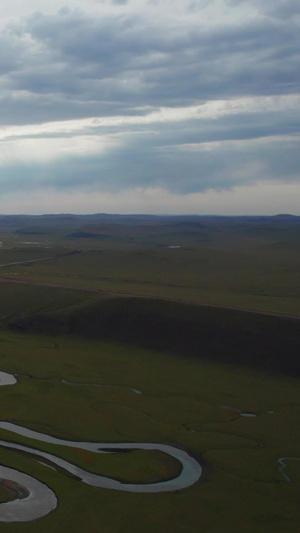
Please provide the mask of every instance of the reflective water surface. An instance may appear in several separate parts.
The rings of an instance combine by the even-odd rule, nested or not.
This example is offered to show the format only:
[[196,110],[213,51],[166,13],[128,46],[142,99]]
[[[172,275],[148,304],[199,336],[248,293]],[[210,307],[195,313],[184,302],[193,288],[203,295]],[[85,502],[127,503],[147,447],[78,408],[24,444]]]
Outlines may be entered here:
[[[35,440],[70,447],[84,449],[94,453],[118,453],[124,450],[157,450],[172,456],[180,462],[182,467],[180,474],[175,478],[159,482],[141,484],[127,483],[89,472],[57,456],[26,445],[0,440],[0,446],[29,453],[33,456],[45,459],[49,462],[62,468],[73,475],[81,481],[91,486],[128,492],[153,493],[172,491],[189,487],[198,481],[202,474],[202,468],[198,462],[185,451],[172,446],[156,443],[118,443],[101,443],[69,441],[31,430],[25,427],[3,421],[0,424],[1,428]],[[6,479],[10,479],[13,472],[15,482],[22,483],[30,492],[30,496],[22,500],[0,504],[0,521],[14,521],[13,517],[20,521],[24,515],[24,520],[33,520],[53,510],[53,493],[45,491],[45,486],[33,485],[33,478],[9,468],[9,477],[0,471],[0,475]],[[41,503],[44,498],[50,502]],[[20,479],[20,474],[27,476]]]
[[22,472],[4,466],[0,466],[0,476],[1,480],[8,480],[15,483],[17,492],[21,491],[17,489],[23,488],[22,497],[18,495],[18,499],[0,504],[0,520],[3,522],[24,522],[43,517],[56,508],[57,504],[57,499],[55,494],[49,487],[32,477]]
[[7,372],[0,372],[0,386],[9,385],[13,385],[17,383],[17,380],[14,375],[6,373]]

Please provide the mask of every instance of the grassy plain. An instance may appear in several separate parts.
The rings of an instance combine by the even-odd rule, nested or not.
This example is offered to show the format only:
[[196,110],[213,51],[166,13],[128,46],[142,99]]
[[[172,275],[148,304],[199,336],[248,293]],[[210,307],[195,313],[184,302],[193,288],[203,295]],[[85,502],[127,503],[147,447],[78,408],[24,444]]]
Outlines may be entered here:
[[77,288],[87,288],[93,290],[103,290],[148,297],[239,307],[245,307],[272,312],[295,314],[299,313],[299,301],[300,291],[299,278],[300,250],[251,250],[227,250],[201,247],[192,249],[186,248],[174,249],[164,248],[124,250],[80,250],[80,253],[56,257],[49,261],[32,263],[30,266],[2,269],[1,276],[30,281],[48,282],[61,285],[67,285]]
[[[1,525],[9,533],[60,532],[66,528],[73,533],[87,530],[93,533],[205,531],[211,533],[242,531],[246,533],[298,533],[300,524],[299,504],[300,461],[289,461],[285,471],[292,481],[287,481],[278,469],[280,457],[300,457],[299,397],[300,351],[299,319],[299,302],[299,223],[284,217],[274,220],[178,220],[174,223],[149,218],[99,222],[98,218],[82,222],[76,217],[27,219],[21,218],[3,221],[0,282],[0,352],[1,370],[18,375],[18,385],[0,387],[2,419],[64,439],[106,442],[157,442],[170,444],[189,450],[205,467],[201,481],[185,490],[161,494],[132,494],[89,487],[61,471],[54,471],[27,454],[1,448],[1,463],[33,475],[55,490],[59,501],[57,509],[46,517],[31,523]],[[60,456],[88,470],[131,482],[150,482],[177,476],[179,464],[161,452],[135,451],[118,455],[101,455],[34,441],[1,429],[0,438],[33,446]],[[265,313],[259,314],[226,307],[257,309]],[[1,487],[0,497],[3,501],[10,495]],[[243,417],[240,413],[253,413],[256,417]],[[52,283],[66,288],[41,286]]]
[[[197,303],[249,308],[265,311],[299,315],[300,217],[243,217],[239,218],[209,217],[119,217],[97,218],[77,217],[29,217],[7,220],[0,233],[2,243],[0,266],[8,263],[25,261],[25,264],[4,266],[0,269],[0,276],[8,279],[42,283],[50,283],[84,289],[110,291],[116,293]],[[29,262],[43,257],[46,261]]]
[[[299,526],[300,512],[296,501],[300,482],[298,465],[291,461],[286,470],[293,482],[288,483],[278,471],[278,457],[299,455],[299,395],[298,382],[292,378],[269,377],[258,373],[179,357],[109,342],[74,339],[65,336],[55,337],[23,335],[5,332],[1,336],[0,355],[2,368],[9,372],[19,374],[19,385],[1,388],[2,418],[39,431],[70,440],[164,442],[188,449],[204,464],[204,478],[191,488],[175,493],[151,495],[128,494],[89,487],[61,472],[55,472],[29,456],[10,450],[1,450],[1,462],[35,476],[53,488],[59,497],[58,509],[48,516],[33,523],[4,525],[6,531],[58,531],[65,527],[74,532],[81,531],[83,526],[96,533],[101,522],[104,531],[121,532],[130,526],[130,531],[176,531],[198,530],[231,532],[243,524],[243,532],[296,532]],[[161,453],[134,452],[117,456],[96,456],[92,453],[41,443],[0,430],[1,438],[26,443],[58,455],[86,469],[127,480],[151,481],[176,475],[177,464]],[[229,407],[258,414],[256,418],[245,418]],[[63,379],[88,385],[77,386],[62,383]],[[127,387],[139,388],[143,393],[139,396]],[[95,382],[104,385],[95,388]]]

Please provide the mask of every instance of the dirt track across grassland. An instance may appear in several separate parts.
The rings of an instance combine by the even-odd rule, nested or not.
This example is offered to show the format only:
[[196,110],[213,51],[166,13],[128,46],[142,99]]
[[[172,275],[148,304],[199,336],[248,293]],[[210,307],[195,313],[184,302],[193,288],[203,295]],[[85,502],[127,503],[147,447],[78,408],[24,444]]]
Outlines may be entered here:
[[284,318],[290,318],[300,320],[300,315],[267,311],[248,307],[230,306],[205,302],[197,302],[189,300],[174,298],[166,298],[158,296],[128,292],[119,290],[95,289],[83,287],[79,287],[41,282],[23,280],[19,280],[0,277],[0,283],[8,283],[24,285],[45,287],[70,290],[86,292],[97,294],[104,294],[116,296],[121,296],[135,298],[143,298],[147,299],[174,302],[212,308],[246,312],[268,316],[272,316]]

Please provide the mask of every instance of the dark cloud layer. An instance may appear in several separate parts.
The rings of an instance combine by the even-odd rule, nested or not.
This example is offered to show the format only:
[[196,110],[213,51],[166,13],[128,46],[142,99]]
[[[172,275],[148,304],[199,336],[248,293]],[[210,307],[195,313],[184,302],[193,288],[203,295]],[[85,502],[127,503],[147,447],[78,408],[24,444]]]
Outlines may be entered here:
[[[75,129],[29,130],[25,133],[12,131],[0,140],[0,192],[29,191],[52,187],[58,190],[107,191],[113,193],[129,189],[160,187],[178,194],[186,194],[210,189],[221,190],[265,180],[292,183],[299,181],[299,101],[292,97],[299,94],[300,80],[300,60],[299,3],[293,0],[252,0],[227,0],[227,6],[233,10],[251,6],[257,10],[256,15],[240,16],[240,21],[208,23],[200,16],[205,3],[194,1],[187,4],[187,13],[195,15],[179,23],[148,19],[140,13],[126,10],[130,2],[125,0],[112,0],[116,14],[93,17],[85,12],[64,7],[55,15],[37,13],[8,25],[0,36],[0,114],[2,126],[39,124],[65,120],[74,121],[90,117],[108,117],[108,121],[98,127],[92,124]],[[61,149],[52,157],[26,157],[27,143],[36,141],[37,153],[40,140],[52,142],[61,138]],[[82,151],[72,150],[71,144],[63,145],[67,138],[78,142],[78,136],[91,136],[90,143],[97,137],[107,143],[107,149],[92,150],[82,141]],[[161,110],[163,118],[151,119],[151,112],[160,112],[162,107],[178,109],[178,115],[170,119]],[[212,105],[220,100],[228,104],[221,112]],[[193,112],[186,111],[189,106],[201,106]],[[206,113],[201,109],[208,102],[211,106]],[[114,117],[122,117],[117,124],[109,120]],[[134,117],[144,118],[139,122],[129,121]]]
[[[250,95],[283,94],[298,92],[300,80],[299,26],[296,22],[265,17],[252,22],[246,20],[238,26],[227,26],[209,29],[199,23],[189,27],[171,28],[150,24],[145,27],[145,22],[138,17],[110,17],[94,19],[79,11],[61,10],[56,16],[36,14],[23,23],[10,28],[2,37],[2,48],[7,51],[2,58],[2,88],[18,93],[22,102],[22,92],[26,91],[34,98],[43,97],[39,118],[39,102],[36,113],[36,120],[44,120],[47,106],[55,113],[54,99],[58,107],[58,114],[64,118],[70,116],[71,105],[73,117],[94,114],[102,114],[107,105],[111,112],[119,114],[122,109],[145,105],[181,105],[201,100]],[[17,124],[22,118],[11,115]],[[10,99],[7,94],[2,103]]]

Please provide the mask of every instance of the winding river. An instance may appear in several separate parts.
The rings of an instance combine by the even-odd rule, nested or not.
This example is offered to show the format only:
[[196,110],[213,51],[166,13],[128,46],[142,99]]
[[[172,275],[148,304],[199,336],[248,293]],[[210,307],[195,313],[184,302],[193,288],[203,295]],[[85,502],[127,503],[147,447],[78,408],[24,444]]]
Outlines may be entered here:
[[[8,422],[1,421],[0,428],[38,441],[87,450],[94,453],[119,453],[123,450],[156,450],[167,454],[178,460],[182,467],[180,474],[175,478],[154,483],[137,484],[121,482],[115,479],[89,472],[57,456],[32,447],[0,439],[0,446],[7,448],[29,453],[52,464],[56,465],[75,476],[78,480],[94,487],[130,492],[149,493],[157,493],[183,489],[192,485],[198,481],[202,474],[202,468],[199,463],[184,450],[168,445],[156,443],[138,443],[134,442],[114,443],[101,443],[70,441],[61,439]],[[18,495],[18,499],[0,504],[0,521],[25,521],[34,520],[43,516],[55,509],[57,502],[54,492],[44,484],[22,472],[2,466],[0,466],[0,479],[6,483],[11,481]],[[6,379],[1,380],[0,385],[17,383],[14,377],[6,374]]]
[[24,473],[4,466],[0,466],[0,475],[4,485],[8,485],[16,491],[17,495],[17,499],[4,503],[0,504],[0,521],[5,522],[22,522],[31,521],[35,519],[43,517],[56,508],[57,504],[57,499],[55,493],[43,483]]
[[293,460],[299,461],[300,459],[299,457],[282,457],[278,459],[279,464],[281,465],[278,470],[283,475],[287,482],[291,482],[291,480],[290,478],[284,471],[287,465],[285,461],[289,460]]
[[[198,461],[183,450],[173,446],[157,443],[118,442],[114,443],[69,441],[38,432],[22,426],[6,421],[0,421],[0,428],[5,430],[34,440],[38,442],[44,442],[62,446],[83,449],[93,453],[119,453],[132,450],[156,450],[167,454],[179,461],[182,468],[180,474],[175,478],[159,482],[139,484],[122,482],[118,480],[87,471],[55,455],[41,450],[37,448],[0,439],[0,447],[28,453],[38,461],[45,460],[47,465],[56,466],[73,475],[77,480],[94,487],[120,491],[144,493],[158,493],[178,490],[186,488],[197,482],[202,474],[202,468]],[[14,491],[17,497],[13,500],[0,504],[0,522],[22,522],[31,521],[46,515],[55,509],[57,505],[57,499],[55,494],[48,486],[34,478],[20,471],[0,465],[0,483]],[[289,483],[291,480],[284,471],[288,460],[300,460],[298,457],[282,457],[278,459],[279,465],[278,470]],[[0,386],[7,385],[13,385],[17,383],[15,376],[0,371]],[[256,416],[256,413],[244,413],[234,407],[222,405],[222,408],[235,410],[240,416]],[[62,382],[68,385],[89,385],[69,382],[63,380]],[[136,393],[141,394],[137,389],[126,387]],[[93,386],[104,386],[101,384],[89,384]]]

